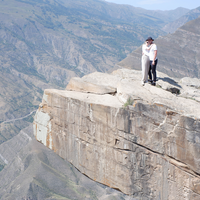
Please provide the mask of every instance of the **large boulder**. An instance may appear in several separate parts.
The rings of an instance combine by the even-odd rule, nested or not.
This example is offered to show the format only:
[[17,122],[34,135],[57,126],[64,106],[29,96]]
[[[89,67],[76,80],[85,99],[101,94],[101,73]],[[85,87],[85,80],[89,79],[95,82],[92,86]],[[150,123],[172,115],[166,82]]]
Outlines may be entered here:
[[82,92],[100,94],[115,94],[117,89],[117,84],[119,80],[117,77],[102,73],[98,72],[96,72],[85,76],[82,78],[75,77],[71,79],[69,83],[66,88],[66,90]]

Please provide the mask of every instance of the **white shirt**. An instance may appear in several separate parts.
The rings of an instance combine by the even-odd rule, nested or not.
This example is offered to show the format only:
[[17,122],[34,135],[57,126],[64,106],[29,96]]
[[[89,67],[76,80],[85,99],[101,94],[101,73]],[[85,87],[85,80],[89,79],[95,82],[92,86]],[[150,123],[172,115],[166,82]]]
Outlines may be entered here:
[[142,53],[145,55],[149,56],[149,52],[151,52],[146,48],[148,48],[145,43],[144,45],[143,43],[142,48]]
[[[153,61],[154,60],[155,52],[157,49],[157,48],[156,44],[153,44],[151,48],[149,53],[149,57],[150,61]],[[157,58],[156,56],[155,61]]]

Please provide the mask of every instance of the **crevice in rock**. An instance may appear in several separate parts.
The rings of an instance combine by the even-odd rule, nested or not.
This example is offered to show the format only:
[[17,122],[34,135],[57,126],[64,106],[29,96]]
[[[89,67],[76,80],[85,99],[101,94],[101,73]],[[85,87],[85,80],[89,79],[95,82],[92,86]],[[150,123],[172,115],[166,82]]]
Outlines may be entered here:
[[117,91],[110,93],[107,94],[114,96],[118,93],[117,92]]
[[119,142],[119,140],[117,139],[115,139],[115,144],[116,146]]
[[[190,168],[188,165],[179,160],[175,159],[175,158],[165,154],[164,157],[165,158],[173,165],[190,174],[199,178],[200,178],[200,173],[198,173]],[[177,163],[174,163],[175,162]]]
[[128,149],[124,149],[113,147],[113,149],[122,151],[133,152],[132,150]]
[[[127,139],[120,136],[118,136],[125,140],[130,142],[138,146],[151,152],[152,153],[160,155],[162,157],[175,166],[188,173],[199,178],[200,177],[200,173],[198,173],[190,168],[188,165],[175,158],[165,154],[160,153],[151,149],[147,147],[137,143],[133,141],[131,141]],[[132,150],[128,149],[114,148],[122,151],[128,151],[133,152]]]

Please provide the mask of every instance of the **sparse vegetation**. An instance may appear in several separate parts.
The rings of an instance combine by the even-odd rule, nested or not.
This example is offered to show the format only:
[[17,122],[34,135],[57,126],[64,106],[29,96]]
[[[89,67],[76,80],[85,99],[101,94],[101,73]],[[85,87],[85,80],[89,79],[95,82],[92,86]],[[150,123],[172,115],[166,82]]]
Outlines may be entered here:
[[4,167],[5,166],[0,164],[0,171],[2,171]]
[[125,108],[130,105],[133,105],[134,101],[130,96],[127,100],[128,101],[124,104],[124,108]]
[[156,84],[157,89],[158,88],[162,88],[160,85]]

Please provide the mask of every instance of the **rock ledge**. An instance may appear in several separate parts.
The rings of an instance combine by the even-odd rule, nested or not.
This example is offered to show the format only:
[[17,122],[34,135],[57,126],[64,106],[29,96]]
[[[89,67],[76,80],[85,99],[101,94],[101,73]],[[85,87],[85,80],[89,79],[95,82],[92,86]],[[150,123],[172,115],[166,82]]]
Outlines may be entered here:
[[[140,199],[160,199],[164,200],[181,199],[189,200],[194,199],[200,199],[200,109],[199,105],[200,95],[199,84],[197,80],[186,78],[179,80],[174,80],[162,73],[158,73],[158,79],[156,87],[146,84],[142,86],[140,80],[141,76],[141,72],[127,69],[120,69],[111,74],[95,73],[86,76],[82,78],[73,78],[70,82],[65,90],[45,90],[42,102],[35,116],[34,123],[34,133],[37,140],[53,150],[63,158],[68,160],[78,169],[92,179]],[[124,106],[128,99],[130,105]]]

